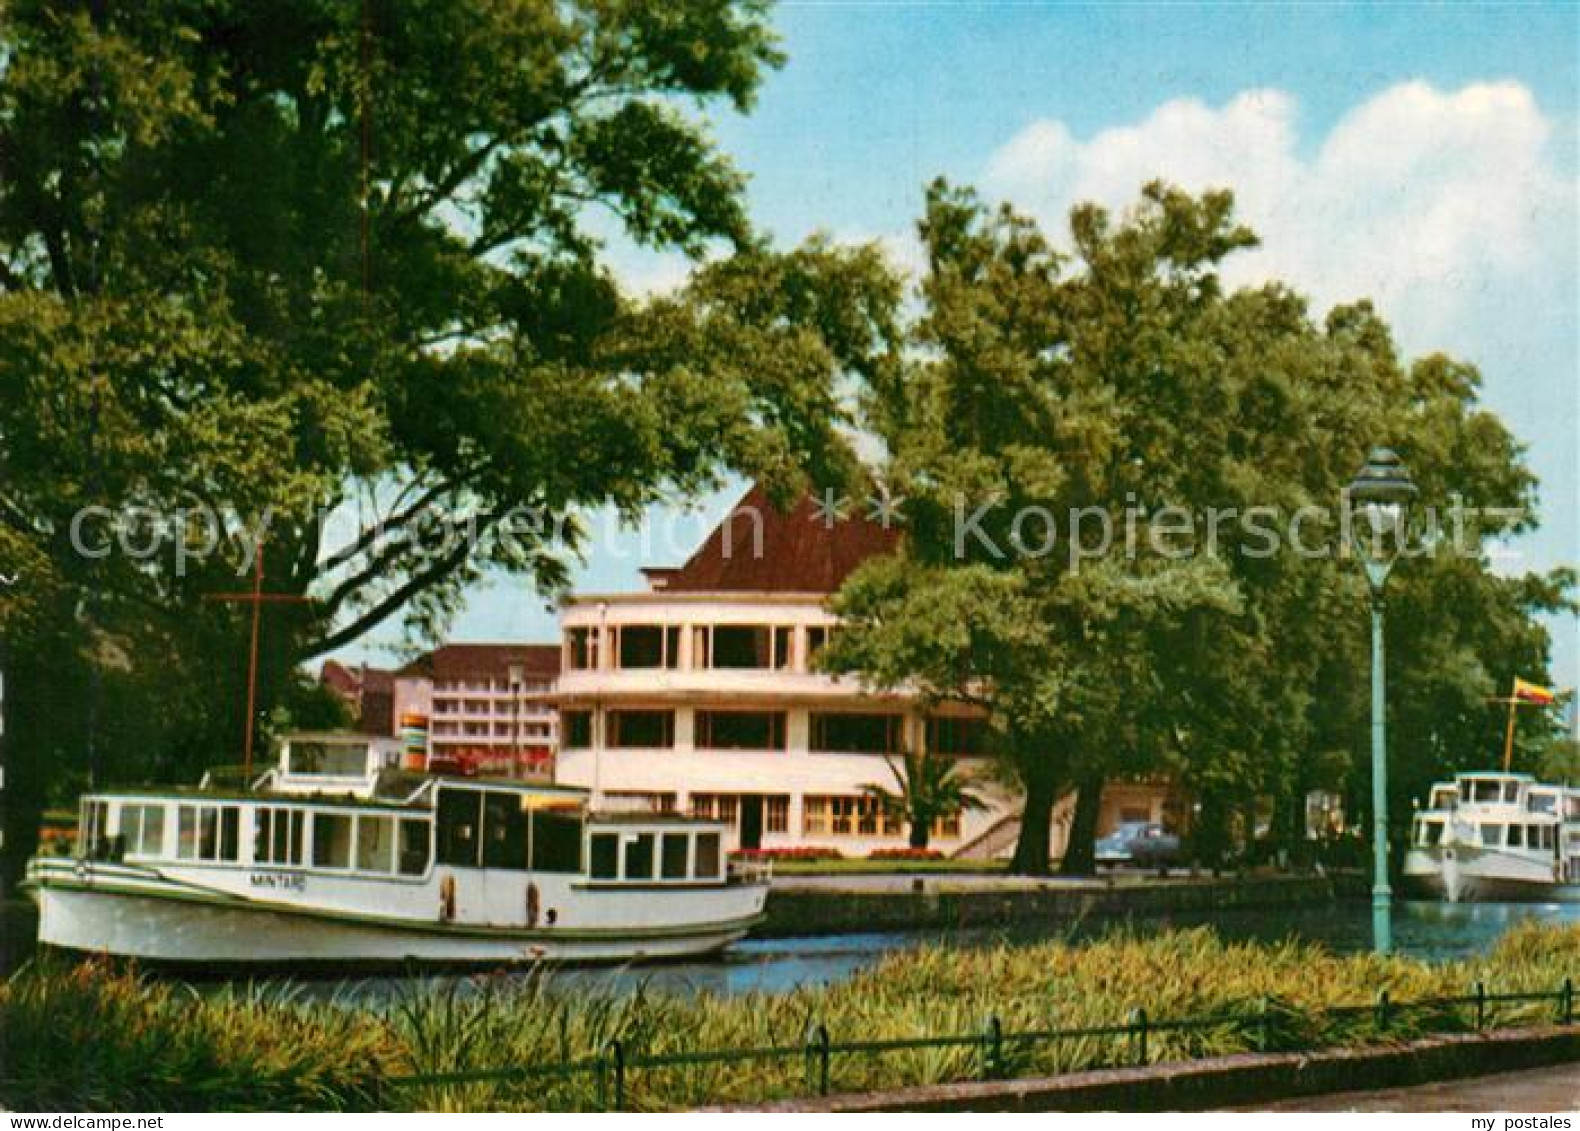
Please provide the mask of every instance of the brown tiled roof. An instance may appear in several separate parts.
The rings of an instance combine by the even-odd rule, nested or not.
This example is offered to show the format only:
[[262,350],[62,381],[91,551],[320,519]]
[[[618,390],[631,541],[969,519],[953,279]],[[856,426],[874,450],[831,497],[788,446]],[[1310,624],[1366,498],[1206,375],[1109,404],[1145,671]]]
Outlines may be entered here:
[[339,662],[331,659],[324,662],[321,668],[319,679],[320,683],[343,696],[354,696],[360,691],[361,683],[355,673]]
[[520,664],[529,679],[552,679],[557,676],[560,668],[561,648],[556,644],[521,644],[453,643],[440,646],[404,667],[400,674],[424,675],[437,679],[452,679],[469,677],[508,678],[510,666]]
[[901,534],[897,528],[887,528],[859,514],[828,523],[811,497],[803,497],[787,512],[775,507],[761,486],[752,487],[683,567],[647,571],[652,586],[665,592],[745,592],[834,593],[853,570],[870,557],[894,552]]

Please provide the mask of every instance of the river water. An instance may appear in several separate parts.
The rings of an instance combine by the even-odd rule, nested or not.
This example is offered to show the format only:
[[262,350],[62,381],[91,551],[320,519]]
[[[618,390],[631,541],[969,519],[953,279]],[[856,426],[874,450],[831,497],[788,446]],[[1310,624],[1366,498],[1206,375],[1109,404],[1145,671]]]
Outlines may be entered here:
[[[1107,918],[1071,923],[1016,924],[999,929],[891,932],[743,941],[710,960],[630,967],[607,967],[558,970],[552,978],[559,992],[626,992],[641,987],[656,991],[729,995],[757,991],[775,993],[840,981],[895,952],[935,943],[970,948],[1000,945],[1024,945],[1049,939],[1081,940],[1123,927],[1143,932],[1190,926],[1211,926],[1227,939],[1277,941],[1293,937],[1323,944],[1338,952],[1358,952],[1371,948],[1371,911],[1368,901],[1318,902],[1307,908],[1146,917],[1131,920]],[[1394,906],[1394,942],[1397,953],[1432,960],[1464,959],[1486,950],[1510,927],[1526,918],[1554,922],[1580,922],[1580,904],[1448,904],[1437,902],[1400,902]],[[393,996],[412,986],[409,978],[377,977],[355,981],[320,981],[295,987],[309,996],[365,999]]]

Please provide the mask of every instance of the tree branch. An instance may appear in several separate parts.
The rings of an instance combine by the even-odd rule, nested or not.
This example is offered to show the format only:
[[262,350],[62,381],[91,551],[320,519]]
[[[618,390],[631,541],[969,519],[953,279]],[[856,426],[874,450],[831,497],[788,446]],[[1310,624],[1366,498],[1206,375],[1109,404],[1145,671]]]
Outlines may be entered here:
[[[397,612],[408,600],[458,568],[474,549],[469,539],[425,569],[415,574],[381,601],[347,624],[312,643],[302,646],[295,658],[297,662],[309,660],[357,639]],[[500,515],[490,515],[484,523],[481,532],[490,531],[499,520]]]

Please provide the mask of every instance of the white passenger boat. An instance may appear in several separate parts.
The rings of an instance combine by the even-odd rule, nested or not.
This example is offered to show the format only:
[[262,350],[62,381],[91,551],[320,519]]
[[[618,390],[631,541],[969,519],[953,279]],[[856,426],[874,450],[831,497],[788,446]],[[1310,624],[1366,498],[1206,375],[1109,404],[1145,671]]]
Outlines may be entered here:
[[1403,868],[1405,886],[1416,893],[1457,902],[1580,902],[1580,789],[1543,783],[1524,773],[1458,773],[1453,781],[1433,784],[1427,807],[1415,813]]
[[764,915],[767,871],[727,861],[721,824],[655,814],[590,812],[585,791],[523,782],[437,776],[398,769],[398,746],[362,736],[315,735],[284,741],[277,765],[257,779],[225,790],[210,775],[199,788],[118,791],[84,796],[75,856],[36,858],[29,865],[26,886],[40,908],[39,941],[50,946],[163,962],[212,964],[335,965],[406,962],[484,965],[539,961],[619,961],[674,958],[715,951],[743,937]]

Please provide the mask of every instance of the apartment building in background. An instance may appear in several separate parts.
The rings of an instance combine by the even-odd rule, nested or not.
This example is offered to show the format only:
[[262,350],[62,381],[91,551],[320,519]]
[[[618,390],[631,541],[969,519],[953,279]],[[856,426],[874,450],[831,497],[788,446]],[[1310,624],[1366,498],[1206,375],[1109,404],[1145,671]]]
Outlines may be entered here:
[[551,700],[561,650],[555,644],[455,643],[440,646],[395,671],[325,662],[319,679],[348,702],[361,733],[402,737],[431,769],[443,772],[542,779],[551,778],[558,737],[558,717]]

